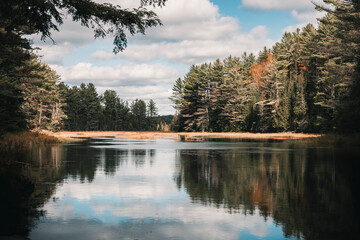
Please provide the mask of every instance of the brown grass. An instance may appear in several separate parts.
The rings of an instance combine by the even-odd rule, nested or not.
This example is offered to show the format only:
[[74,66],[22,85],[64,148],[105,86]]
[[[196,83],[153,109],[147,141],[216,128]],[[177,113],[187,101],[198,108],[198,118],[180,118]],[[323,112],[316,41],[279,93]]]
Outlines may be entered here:
[[0,149],[3,150],[10,150],[14,149],[15,150],[31,148],[31,147],[39,145],[44,145],[57,143],[61,142],[57,138],[48,134],[44,134],[36,132],[20,132],[18,133],[8,133],[4,135],[0,138]]
[[182,139],[186,141],[200,140],[212,138],[210,139],[275,139],[279,140],[284,139],[303,139],[318,138],[323,135],[317,134],[289,133],[220,133],[198,132],[148,132],[144,131],[140,132],[120,131],[97,131],[75,132],[66,132],[47,133],[60,139],[61,140],[72,140],[70,139],[78,140],[83,138],[94,137],[111,137],[129,139],[152,139],[167,138],[171,138],[179,140]]

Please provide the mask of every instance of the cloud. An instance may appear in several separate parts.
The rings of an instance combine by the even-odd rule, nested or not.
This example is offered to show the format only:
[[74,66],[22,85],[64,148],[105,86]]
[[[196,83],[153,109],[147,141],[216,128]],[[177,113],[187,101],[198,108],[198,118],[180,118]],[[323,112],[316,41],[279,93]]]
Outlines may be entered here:
[[174,114],[174,109],[170,100],[169,101],[169,96],[171,96],[172,92],[171,88],[174,81],[174,79],[170,84],[166,85],[160,85],[138,86],[112,87],[106,87],[108,86],[101,87],[97,87],[97,89],[100,94],[109,88],[115,90],[122,99],[130,102],[136,99],[136,98],[141,99],[147,102],[151,99],[154,100],[158,109],[158,114],[163,115]]
[[[258,26],[247,32],[241,31],[241,26],[237,18],[220,15],[219,8],[208,0],[169,0],[163,8],[148,8],[155,11],[163,22],[163,26],[147,29],[145,36],[140,34],[133,36],[128,35],[129,45],[125,51],[116,55],[112,54],[112,37],[110,36],[104,40],[100,39],[94,39],[92,30],[84,27],[68,18],[60,28],[60,32],[52,33],[57,45],[42,42],[34,37],[34,43],[43,49],[39,53],[44,56],[43,60],[51,65],[61,76],[62,80],[71,85],[76,85],[93,82],[99,91],[106,89],[117,89],[120,96],[125,95],[125,99],[143,98],[153,99],[158,103],[159,113],[174,113],[169,100],[172,85],[177,78],[183,77],[190,65],[213,61],[218,58],[222,59],[230,55],[240,56],[244,51],[256,53],[265,46],[270,47],[275,43],[268,38],[269,30],[264,26]],[[127,0],[117,1],[113,0],[112,3],[128,8],[137,7],[138,1]],[[97,0],[97,2],[108,2],[105,0]],[[129,93],[134,93],[132,97]]]
[[71,44],[67,42],[59,45],[49,44],[51,45],[45,45],[41,46],[41,49],[37,50],[36,51],[38,55],[43,59],[41,60],[45,62],[48,64],[53,64],[62,65],[63,63],[63,58],[66,56],[71,56],[72,54],[75,50],[75,46],[71,45]]
[[[155,42],[148,44],[142,42],[129,45],[128,49],[124,52],[116,56],[116,58],[124,59],[137,62],[149,62],[160,59],[164,61],[168,61],[174,63],[181,63],[186,65],[199,64],[210,61],[213,61],[218,58],[222,59],[230,55],[241,55],[244,51],[256,53],[264,46],[271,47],[275,42],[267,38],[268,30],[265,26],[257,26],[248,33],[242,33],[234,34],[228,38],[220,39],[185,39],[177,41],[169,41]],[[92,57],[98,59],[111,59],[113,55],[100,51],[93,54]]]
[[320,3],[321,5],[322,1],[320,0],[243,0],[242,3],[241,7],[262,10],[282,10],[303,9],[314,9],[314,4],[311,2]]
[[[95,177],[91,184],[83,183],[74,179],[67,179],[64,184],[57,186],[56,192],[53,198],[57,201],[49,201],[43,208],[46,212],[46,218],[32,230],[30,237],[36,239],[41,236],[52,237],[60,234],[68,236],[78,233],[80,228],[82,239],[95,238],[103,238],[105,233],[111,236],[119,236],[120,231],[122,239],[142,238],[146,236],[150,239],[180,238],[185,239],[239,239],[244,230],[244,235],[250,233],[255,237],[267,237],[274,226],[269,216],[266,222],[258,209],[247,215],[240,212],[243,206],[239,205],[240,211],[229,213],[227,208],[220,205],[215,206],[210,204],[206,205],[191,201],[189,196],[185,189],[179,190],[173,180],[175,168],[176,149],[165,148],[165,151],[159,149],[151,159],[154,163],[150,164],[150,158],[146,158],[143,167],[138,168],[132,162],[134,156],[128,155],[124,158],[125,163],[118,168],[113,176],[108,176],[103,172],[101,166],[97,169]],[[104,146],[98,146],[100,154],[93,157],[105,160]],[[174,148],[173,142],[166,147]],[[143,146],[145,149],[150,146]],[[145,145],[149,145],[148,141]]]
[[302,11],[298,10],[293,10],[292,9],[291,14],[298,22],[298,24],[289,26],[283,29],[283,32],[292,32],[296,31],[297,28],[301,29],[307,25],[309,24],[313,24],[316,28],[318,25],[318,19],[322,18],[326,13],[325,12],[321,12],[314,10],[306,10]]
[[59,31],[52,31],[51,37],[53,41],[48,38],[44,40],[46,41],[41,40],[41,36],[38,34],[31,35],[27,37],[33,42],[35,47],[40,48],[37,52],[43,59],[46,63],[51,64],[57,64],[61,65],[64,64],[64,57],[73,55],[79,47],[84,47],[88,46],[93,43],[102,40],[100,39],[94,39],[94,34],[92,30],[83,26],[78,22],[72,21],[70,17],[64,18],[64,23],[59,26]]
[[169,99],[172,93],[171,88],[174,81],[180,76],[185,74],[171,67],[160,64],[155,64],[151,65],[147,64],[141,64],[125,63],[113,66],[96,66],[88,62],[80,62],[75,65],[66,67],[59,65],[49,65],[61,76],[61,80],[68,84],[77,86],[83,83],[93,83],[96,87],[99,94],[101,94],[106,90],[110,89],[115,90],[122,99],[131,102],[137,98],[146,101],[153,99],[157,105],[159,114],[162,115],[173,114],[174,110]]
[[291,13],[291,14],[297,21],[310,23],[315,24],[317,23],[317,19],[322,17],[327,13],[314,10],[310,11],[305,11],[293,10]]
[[75,65],[67,67],[56,65],[51,65],[51,67],[57,71],[61,76],[61,80],[72,85],[78,85],[83,82],[85,83],[90,82],[94,83],[97,86],[107,86],[111,87],[118,86],[140,86],[173,82],[179,73],[176,69],[160,64],[155,64],[151,65],[147,64],[137,64],[127,63],[114,66],[95,66],[91,63],[87,62],[80,62]]
[[[175,63],[180,63],[188,65],[201,63],[205,61],[212,61],[218,58],[222,59],[230,55],[241,55],[244,51],[257,53],[265,45],[270,47],[274,42],[267,39],[268,31],[264,26],[255,27],[251,32],[241,32],[238,19],[231,17],[224,17],[220,15],[218,7],[207,0],[197,0],[191,1],[177,0],[167,2],[166,7],[154,9],[162,21],[164,26],[159,26],[155,28],[148,29],[145,36],[141,35],[129,36],[129,45],[125,52],[114,55],[111,51],[112,45],[108,37],[106,41],[96,40],[96,46],[93,53],[89,54],[93,60],[105,60],[124,59],[142,63],[156,60],[169,61]],[[43,49],[39,53],[44,56],[44,61],[51,64],[55,64],[59,65],[64,64],[63,60],[64,56],[68,56],[77,52],[79,47],[89,46],[92,42],[95,46],[92,30],[80,26],[80,24],[67,19],[61,27],[60,32],[53,33],[53,37],[58,45],[44,45],[44,43],[37,40],[34,42]],[[108,44],[106,50],[99,48],[99,42],[101,45]],[[129,1],[120,1],[120,4],[129,4]]]

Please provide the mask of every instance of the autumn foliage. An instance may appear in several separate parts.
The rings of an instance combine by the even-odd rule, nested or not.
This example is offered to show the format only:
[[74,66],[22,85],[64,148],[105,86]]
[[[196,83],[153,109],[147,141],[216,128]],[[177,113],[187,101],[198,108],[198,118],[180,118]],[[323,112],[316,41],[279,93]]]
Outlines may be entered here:
[[251,67],[249,71],[249,75],[251,79],[254,83],[257,88],[260,89],[265,83],[263,79],[263,78],[265,75],[269,74],[269,65],[274,61],[275,57],[273,54],[269,53],[267,53],[267,57],[263,58],[259,63],[257,62],[254,63]]

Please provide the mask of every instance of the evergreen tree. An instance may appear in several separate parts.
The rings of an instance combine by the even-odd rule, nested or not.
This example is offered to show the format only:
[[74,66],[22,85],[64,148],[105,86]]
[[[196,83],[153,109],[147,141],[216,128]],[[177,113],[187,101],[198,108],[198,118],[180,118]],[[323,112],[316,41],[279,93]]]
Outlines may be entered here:
[[[202,97],[203,94],[201,81],[199,76],[200,74],[200,66],[191,66],[189,73],[185,76],[184,80],[183,91],[183,100],[182,107],[180,113],[182,115],[182,119],[183,123],[182,123],[184,131],[197,131],[199,125],[196,120],[197,116],[194,114],[200,110],[199,106],[203,98]],[[204,68],[205,64],[203,67]]]
[[328,12],[327,16],[322,19],[319,29],[321,49],[323,53],[329,55],[320,79],[322,85],[316,98],[316,102],[321,108],[323,115],[331,115],[331,130],[351,132],[360,130],[360,128],[357,123],[360,121],[360,85],[359,81],[360,65],[360,37],[359,30],[360,16],[359,18],[360,7],[358,1],[348,0],[341,1],[337,0],[326,0],[325,3],[333,6],[329,8],[317,6],[319,10],[324,10]]
[[66,116],[62,109],[64,104],[60,93],[60,89],[57,84],[59,77],[54,70],[45,64],[38,62],[34,56],[28,64],[32,66],[33,71],[30,72],[30,76],[23,79],[22,89],[24,98],[24,101],[21,107],[26,117],[28,128],[54,130],[59,130],[63,124],[63,120]]
[[113,90],[106,90],[102,96],[100,98],[103,103],[105,107],[103,111],[103,118],[102,129],[105,130],[118,130],[117,127],[117,121],[119,118],[118,107],[118,103],[119,99],[116,92]]
[[256,96],[254,85],[248,80],[248,73],[251,66],[254,63],[255,59],[252,54],[248,56],[245,52],[241,58],[229,57],[224,60],[225,69],[224,82],[222,86],[220,100],[223,104],[222,105],[221,115],[223,116],[223,123],[225,126],[221,129],[224,131],[250,131],[252,123],[249,122],[249,115],[252,107],[255,102]]
[[157,130],[156,128],[156,124],[155,119],[158,115],[158,110],[156,106],[156,104],[151,98],[147,105],[147,116],[149,124],[148,125],[148,130],[153,130],[151,131]]
[[96,91],[96,90],[95,86],[91,83],[89,83],[86,87],[84,84],[80,85],[80,90],[81,88],[80,94],[82,98],[82,104],[83,108],[82,111],[84,123],[84,130],[92,131],[94,130],[98,130],[99,128],[99,120],[100,104],[100,100]]
[[95,87],[91,82],[86,86],[83,82],[79,87],[73,86],[75,87],[70,88],[63,84],[60,86],[64,95],[63,97],[65,101],[64,113],[67,115],[67,119],[65,121],[65,129],[75,131],[89,131],[98,130],[99,128],[100,110],[101,112],[100,100]]
[[146,104],[143,100],[135,99],[131,104],[130,109],[132,114],[133,120],[133,126],[134,130],[144,130],[147,128],[146,119]]

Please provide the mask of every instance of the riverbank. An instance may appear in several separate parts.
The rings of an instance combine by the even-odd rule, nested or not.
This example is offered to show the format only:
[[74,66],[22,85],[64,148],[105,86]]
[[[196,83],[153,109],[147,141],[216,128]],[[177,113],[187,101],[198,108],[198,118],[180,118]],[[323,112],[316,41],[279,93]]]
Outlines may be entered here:
[[291,140],[307,144],[312,144],[330,146],[360,146],[360,134],[350,134],[346,135],[336,134],[316,134],[294,133],[289,132],[279,133],[245,133],[235,132],[221,133],[199,132],[180,132],[136,131],[80,131],[74,132],[64,131],[55,133],[50,132],[46,133],[57,138],[62,142],[68,142],[81,141],[91,137],[110,137],[128,139],[156,139],[167,138],[185,141],[202,141],[210,139],[259,140]]
[[257,139],[262,140],[271,139],[275,140],[294,139],[312,139],[320,137],[324,135],[318,134],[288,133],[235,133],[231,132],[227,133],[220,133],[198,132],[154,132],[140,131],[136,132],[124,131],[94,131],[74,132],[65,131],[61,132],[53,133],[50,132],[44,133],[53,136],[57,138],[61,141],[66,141],[77,140],[92,137],[111,137],[129,139],[151,139],[170,138],[178,140],[191,141],[195,140],[208,139]]
[[0,137],[0,150],[18,150],[30,148],[35,146],[52,144],[61,143],[62,141],[56,137],[50,134],[46,134],[37,132],[25,131],[26,132],[10,133],[4,134],[4,135]]
[[338,146],[360,146],[360,135],[358,134],[347,135],[329,134],[315,134],[293,133],[289,132],[281,133],[233,133],[235,132],[223,133],[195,132],[180,132],[136,131],[68,131],[54,132],[46,131],[40,132],[31,132],[11,133],[6,134],[0,138],[0,150],[21,149],[25,149],[37,146],[60,143],[68,143],[82,141],[92,137],[110,137],[128,139],[157,139],[166,138],[185,141],[204,141],[210,139],[259,140],[292,140],[308,144],[314,144]]

